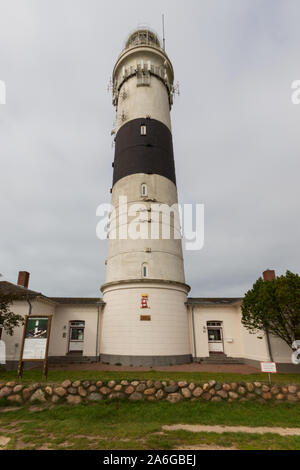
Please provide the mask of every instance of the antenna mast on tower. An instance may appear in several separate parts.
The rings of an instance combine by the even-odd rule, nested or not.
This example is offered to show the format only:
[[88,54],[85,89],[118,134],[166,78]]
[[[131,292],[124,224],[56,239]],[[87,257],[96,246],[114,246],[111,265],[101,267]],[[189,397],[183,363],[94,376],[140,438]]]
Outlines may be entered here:
[[162,20],[163,36],[163,50],[165,50],[165,41],[166,43],[165,34],[165,16],[166,15],[162,14]]

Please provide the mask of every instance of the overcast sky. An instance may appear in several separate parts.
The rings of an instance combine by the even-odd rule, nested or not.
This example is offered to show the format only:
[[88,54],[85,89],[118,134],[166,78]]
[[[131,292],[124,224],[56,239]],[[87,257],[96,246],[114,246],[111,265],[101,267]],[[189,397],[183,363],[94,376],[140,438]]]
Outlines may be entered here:
[[192,286],[191,296],[243,296],[265,268],[274,268],[279,275],[288,270],[300,272],[299,165],[300,137],[300,107],[291,103],[291,83],[300,77],[300,0],[154,0],[147,2],[132,0],[0,0],[0,77],[7,85],[7,105],[0,105],[0,221],[0,271],[7,280],[15,282],[19,269],[31,272],[30,287],[50,296],[97,296],[105,278],[106,243],[96,238],[96,209],[99,203],[110,201],[113,153],[111,131],[114,119],[114,110],[107,87],[114,63],[129,33],[141,23],[146,23],[161,34],[161,13],[166,15],[167,52],[173,63],[182,94],[175,99],[172,116],[176,169],[180,203],[205,203],[205,248],[200,252],[185,252],[186,282]]

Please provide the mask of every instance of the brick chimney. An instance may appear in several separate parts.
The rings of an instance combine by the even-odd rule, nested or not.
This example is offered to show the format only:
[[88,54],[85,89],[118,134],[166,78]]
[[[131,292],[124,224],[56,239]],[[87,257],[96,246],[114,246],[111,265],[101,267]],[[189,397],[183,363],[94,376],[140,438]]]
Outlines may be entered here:
[[17,284],[27,289],[29,284],[30,273],[29,273],[25,271],[20,271],[18,275],[18,280]]
[[263,277],[264,281],[271,281],[275,279],[276,277],[275,271],[273,270],[269,270],[269,269],[263,272]]

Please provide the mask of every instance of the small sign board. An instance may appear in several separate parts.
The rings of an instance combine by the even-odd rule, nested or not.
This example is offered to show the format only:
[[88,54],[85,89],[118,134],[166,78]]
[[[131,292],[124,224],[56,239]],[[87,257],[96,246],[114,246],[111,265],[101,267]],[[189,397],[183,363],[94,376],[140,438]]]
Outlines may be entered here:
[[27,361],[38,361],[43,362],[43,375],[47,376],[47,365],[49,342],[52,316],[40,316],[26,316],[25,321],[23,337],[18,370],[19,377],[22,377],[23,371],[23,363]]
[[47,339],[48,335],[49,317],[28,317],[26,322],[25,337],[23,355],[23,360],[44,360],[46,355]]
[[277,369],[276,364],[275,362],[261,362],[261,372],[268,373],[277,373]]

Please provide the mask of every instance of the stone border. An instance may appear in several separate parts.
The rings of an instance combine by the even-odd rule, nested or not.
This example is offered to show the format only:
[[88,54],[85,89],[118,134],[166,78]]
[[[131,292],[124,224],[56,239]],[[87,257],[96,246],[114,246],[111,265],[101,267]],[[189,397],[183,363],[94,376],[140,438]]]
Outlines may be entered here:
[[131,381],[123,380],[119,382],[113,380],[106,382],[99,381],[79,380],[74,381],[66,380],[59,384],[50,383],[46,384],[35,383],[30,385],[14,382],[0,383],[0,399],[5,398],[9,404],[16,403],[20,405],[27,403],[67,403],[73,405],[104,400],[121,400],[126,399],[133,402],[138,401],[159,401],[163,400],[172,403],[183,401],[188,401],[235,402],[243,402],[253,400],[260,403],[266,403],[270,401],[281,402],[300,402],[300,385],[290,385],[281,386],[277,385],[270,386],[260,382],[219,383],[213,380],[204,384],[197,384],[193,382],[181,381],[165,381],[141,380]]

